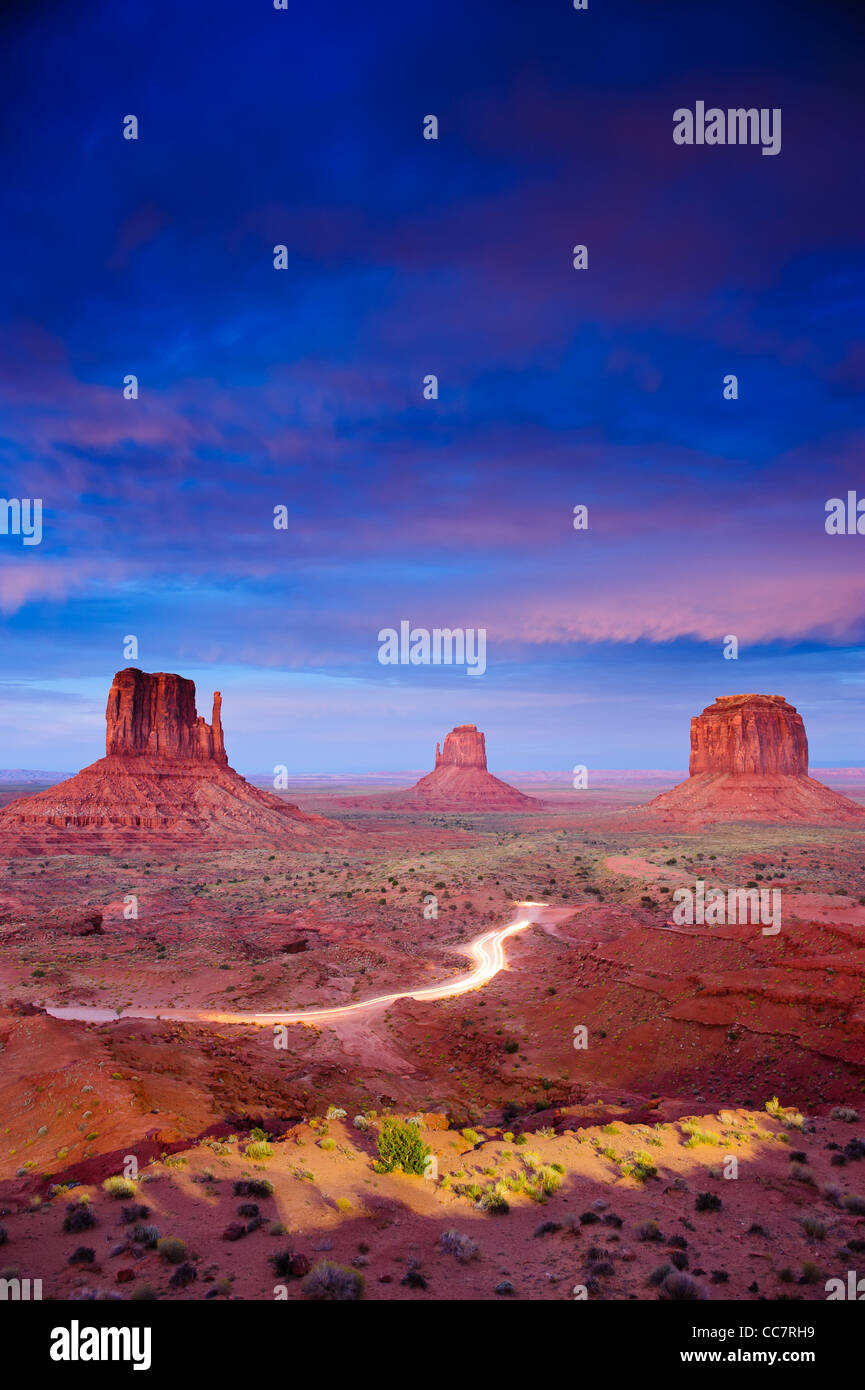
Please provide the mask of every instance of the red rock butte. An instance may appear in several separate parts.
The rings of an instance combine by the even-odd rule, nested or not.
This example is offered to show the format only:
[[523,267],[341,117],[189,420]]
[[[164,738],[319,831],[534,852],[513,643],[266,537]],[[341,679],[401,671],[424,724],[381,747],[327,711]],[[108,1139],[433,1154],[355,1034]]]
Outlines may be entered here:
[[178,675],[127,668],[115,674],[107,702],[106,756],[67,780],[37,794],[12,801],[0,813],[0,844],[26,850],[52,846],[91,852],[95,840],[133,844],[141,831],[166,833],[171,838],[194,841],[258,835],[269,840],[314,839],[319,833],[341,831],[338,823],[307,814],[273,794],[254,787],[228,765],[221,722],[221,695],[215,692],[211,724],[196,714],[195,683]]
[[477,810],[524,810],[539,809],[539,803],[488,772],[484,735],[473,723],[455,727],[445,738],[443,747],[437,743],[434,770],[422,778],[411,788],[390,800],[392,804],[440,809]]
[[808,745],[803,721],[797,710],[779,695],[744,694],[720,697],[691,721],[690,778],[626,816],[688,827],[719,821],[800,822],[814,824],[836,824],[865,819],[865,808],[808,776]]

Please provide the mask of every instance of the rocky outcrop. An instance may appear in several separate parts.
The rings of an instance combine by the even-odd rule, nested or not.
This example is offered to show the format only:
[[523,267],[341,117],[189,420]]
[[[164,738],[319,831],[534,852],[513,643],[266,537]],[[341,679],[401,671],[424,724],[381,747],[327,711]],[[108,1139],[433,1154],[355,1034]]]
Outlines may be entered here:
[[808,747],[802,716],[781,696],[747,694],[720,697],[691,721],[691,750],[689,772],[692,777],[706,773],[718,773],[808,776]]
[[435,769],[443,766],[474,767],[487,771],[485,737],[474,724],[459,725],[446,735],[443,748],[436,743]]
[[209,726],[196,712],[194,682],[178,675],[163,673],[149,674],[135,668],[126,668],[115,675],[109,694],[106,712],[106,756],[134,757],[146,755],[227,764],[221,724],[221,694],[217,691],[214,696],[212,722]]
[[773,823],[841,824],[865,819],[865,808],[808,776],[808,747],[803,721],[796,709],[780,696],[747,694],[721,697],[691,721],[690,778],[636,810],[623,813],[623,817],[638,823],[655,821],[683,828],[693,828],[713,822],[750,821]]
[[539,810],[540,803],[489,773],[486,760],[485,737],[473,723],[455,727],[446,737],[443,746],[437,744],[434,770],[405,792],[388,799],[390,805],[445,810]]
[[278,843],[288,839],[326,839],[343,829],[338,823],[306,813],[273,794],[254,787],[228,765],[221,722],[221,695],[215,692],[211,724],[196,714],[194,682],[174,674],[149,674],[130,667],[114,676],[107,704],[106,756],[71,778],[33,796],[17,798],[0,811],[0,841],[4,848],[36,849],[62,841],[62,848],[92,851],[102,838],[109,845],[133,843],[141,831],[162,832],[179,840],[258,836]]

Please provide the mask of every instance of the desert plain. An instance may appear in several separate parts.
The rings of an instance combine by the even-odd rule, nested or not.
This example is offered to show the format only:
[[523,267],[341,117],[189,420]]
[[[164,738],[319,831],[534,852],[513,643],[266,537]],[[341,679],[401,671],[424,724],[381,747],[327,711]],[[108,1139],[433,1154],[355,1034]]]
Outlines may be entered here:
[[[862,822],[830,826],[730,823],[682,831],[627,815],[679,780],[677,774],[615,774],[577,791],[555,774],[504,778],[534,800],[530,811],[458,812],[391,804],[379,782],[304,779],[278,795],[337,828],[308,845],[242,841],[199,849],[192,837],[137,833],[110,849],[81,843],[38,853],[23,840],[3,856],[0,898],[0,1262],[7,1277],[41,1278],[45,1298],[296,1299],[319,1296],[309,1274],[338,1265],[325,1296],[376,1299],[826,1299],[826,1280],[846,1277],[865,1253],[865,833]],[[782,890],[783,927],[773,936],[750,924],[676,925],[671,895],[695,883]],[[466,946],[485,931],[526,918],[530,924],[503,942],[505,968],[458,996],[345,1010],[381,995],[418,991],[467,974]],[[390,1119],[410,1123],[427,1156],[424,1172],[383,1171],[376,1140]],[[227,1018],[328,1008],[346,1011],[328,1023],[241,1023]],[[865,776],[813,773],[859,806],[865,804]],[[30,784],[3,787],[2,803],[34,793]]]

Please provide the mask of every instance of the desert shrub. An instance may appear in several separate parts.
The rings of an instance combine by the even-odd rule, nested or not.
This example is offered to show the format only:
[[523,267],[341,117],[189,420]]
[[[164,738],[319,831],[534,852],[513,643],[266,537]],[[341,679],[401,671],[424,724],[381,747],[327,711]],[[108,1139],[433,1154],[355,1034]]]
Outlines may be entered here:
[[693,1148],[703,1145],[717,1145],[721,1143],[720,1135],[712,1131],[704,1130],[695,1122],[685,1121],[681,1126],[683,1131],[689,1136],[685,1142],[684,1147]]
[[158,1295],[150,1283],[146,1282],[135,1286],[129,1296],[131,1301],[157,1301]]
[[650,1242],[658,1242],[663,1239],[662,1234],[658,1225],[657,1221],[652,1219],[640,1224],[637,1228],[637,1236],[640,1241]]
[[154,1225],[137,1225],[133,1228],[132,1235],[132,1240],[136,1243],[151,1247],[155,1246],[160,1237],[159,1229]]
[[463,1264],[480,1257],[480,1249],[477,1243],[468,1236],[460,1233],[455,1230],[450,1230],[443,1233],[440,1239],[440,1245],[445,1252],[453,1255]]
[[69,1257],[68,1263],[73,1264],[91,1264],[95,1262],[95,1250],[91,1247],[79,1246]]
[[507,1214],[510,1209],[502,1184],[498,1183],[487,1188],[480,1194],[476,1202],[477,1209],[492,1214]]
[[480,1142],[481,1136],[477,1131],[471,1128],[464,1128],[461,1132],[463,1139],[468,1143],[474,1145]]
[[699,1212],[716,1212],[722,1209],[722,1199],[715,1194],[702,1192],[698,1194],[695,1200],[695,1209]]
[[[298,1267],[298,1255],[293,1249],[286,1249],[269,1257],[269,1261],[277,1277],[285,1278],[293,1274]],[[308,1261],[304,1269],[308,1272]]]
[[764,1104],[767,1113],[780,1121],[785,1127],[800,1130],[804,1129],[806,1121],[803,1115],[794,1109],[784,1107],[777,1097],[773,1097]]
[[830,1118],[850,1123],[855,1123],[860,1118],[858,1113],[854,1108],[843,1106],[835,1106],[830,1113]]
[[5,1227],[0,1226],[0,1246],[6,1244],[8,1240],[8,1234]]
[[662,1298],[680,1301],[697,1301],[705,1298],[706,1294],[697,1282],[687,1274],[680,1272],[671,1273],[666,1276],[660,1287],[659,1293]]
[[150,1213],[150,1208],[143,1204],[136,1204],[122,1208],[121,1215],[123,1223],[130,1224],[141,1222],[147,1219]]
[[865,1216],[865,1198],[859,1195],[849,1194],[843,1197],[843,1205],[847,1212],[854,1215],[861,1216]]
[[801,1225],[804,1233],[809,1239],[822,1240],[826,1238],[826,1227],[818,1218],[812,1217],[805,1217],[801,1219]]
[[657,1287],[662,1284],[668,1275],[672,1272],[672,1266],[668,1263],[664,1263],[657,1266],[647,1277],[647,1283],[651,1286]]
[[306,1297],[317,1300],[336,1301],[352,1301],[362,1297],[364,1289],[364,1276],[356,1270],[327,1261],[322,1261],[315,1266],[303,1280],[302,1291]]
[[272,1157],[274,1152],[273,1147],[267,1140],[255,1140],[248,1143],[244,1152],[244,1156],[254,1161],[261,1161]]
[[265,1198],[271,1196],[273,1192],[273,1184],[267,1179],[241,1179],[234,1182],[234,1196],[246,1196],[258,1198]]
[[657,1167],[652,1161],[651,1156],[643,1151],[639,1151],[618,1162],[623,1176],[633,1176],[637,1181],[642,1183],[653,1177],[657,1176]]
[[88,1204],[84,1201],[67,1204],[67,1213],[62,1226],[65,1233],[77,1233],[92,1228],[96,1223],[96,1219]]
[[359,1114],[354,1117],[352,1124],[355,1128],[362,1131],[369,1129],[369,1122],[365,1115]]
[[330,1151],[336,1148],[336,1141],[330,1137],[323,1137],[318,1142],[318,1147],[325,1151]]
[[376,1141],[383,1171],[392,1171],[397,1168],[408,1174],[422,1175],[425,1170],[425,1161],[430,1152],[429,1147],[423,1142],[416,1127],[411,1125],[401,1123],[394,1118],[386,1118]]
[[814,1284],[818,1282],[822,1279],[822,1273],[819,1266],[812,1261],[804,1261],[802,1267],[802,1273],[800,1281],[805,1284]]
[[535,1192],[545,1198],[553,1194],[562,1185],[562,1175],[550,1165],[543,1165],[535,1174],[532,1185]]
[[[535,1238],[541,1237],[555,1233],[562,1229],[561,1224],[555,1221],[549,1220],[543,1222],[535,1229],[534,1234]],[[590,1252],[587,1258],[592,1257]]]
[[168,1263],[173,1264],[180,1264],[185,1258],[187,1250],[186,1242],[177,1237],[168,1236],[158,1238],[156,1244],[160,1257]]
[[118,1175],[106,1178],[102,1184],[102,1188],[108,1196],[116,1200],[127,1199],[135,1196],[137,1189],[135,1183],[127,1178]]
[[326,1118],[329,1120],[341,1120],[346,1118],[347,1114],[346,1110],[332,1105],[327,1109]]
[[792,1162],[790,1166],[789,1175],[792,1180],[798,1181],[813,1186],[817,1185],[812,1169],[805,1164],[796,1162]]
[[260,1213],[258,1205],[254,1203],[240,1203],[237,1208],[237,1215],[247,1219],[258,1217]]

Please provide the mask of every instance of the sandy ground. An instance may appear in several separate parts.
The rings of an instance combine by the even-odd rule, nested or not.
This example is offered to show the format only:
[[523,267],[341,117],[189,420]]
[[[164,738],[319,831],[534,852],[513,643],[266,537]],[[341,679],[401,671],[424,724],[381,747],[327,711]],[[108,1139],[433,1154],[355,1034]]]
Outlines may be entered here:
[[[861,1194],[865,1169],[831,1162],[863,1126],[829,1119],[833,1107],[865,1104],[865,835],[858,831],[748,826],[690,834],[599,832],[584,814],[565,807],[539,816],[400,816],[379,829],[376,817],[352,814],[357,844],[305,852],[251,846],[160,858],[153,850],[9,858],[0,889],[0,1222],[9,1235],[0,1264],[42,1278],[58,1296],[152,1285],[165,1297],[274,1297],[269,1253],[294,1245],[312,1262],[330,1256],[366,1274],[366,1297],[493,1297],[503,1279],[525,1298],[569,1297],[581,1280],[591,1297],[658,1297],[647,1275],[677,1252],[709,1297],[824,1297],[823,1284],[795,1281],[855,1264],[860,1215],[842,1203]],[[515,900],[549,903],[532,928],[506,943],[506,967],[469,994],[437,1000],[411,998],[313,1026],[291,1025],[279,1051],[270,1028],[169,1016],[339,1009],[397,989],[423,989],[467,974],[466,945],[511,917]],[[771,939],[740,925],[668,929],[671,892],[696,881],[778,887],[783,893],[783,930]],[[439,1163],[439,1181],[374,1172],[375,1132],[353,1129],[354,1114],[443,1115],[449,1130],[423,1129]],[[138,1190],[162,1233],[185,1239],[196,1280],[171,1288],[172,1267],[126,1238],[117,1205],[99,1187],[133,1155],[147,1179]],[[259,1169],[275,1183],[262,1227],[231,1241],[222,1234],[238,1217],[232,1182]],[[560,1187],[541,1205],[520,1184],[525,1152],[564,1169]],[[66,1203],[82,1190],[92,1197],[98,1225],[78,1235],[61,1232]],[[815,1120],[814,1132],[787,1131],[762,1110],[773,1094]],[[438,1248],[442,1231],[453,1227],[477,1241],[481,1255],[465,1264]],[[276,1137],[273,1156],[258,1166],[241,1154],[256,1123]],[[510,1211],[501,1217],[478,1208],[475,1191],[508,1182]],[[689,1113],[722,1141],[689,1147],[678,1120]],[[337,1148],[320,1148],[321,1123],[330,1104],[345,1107],[349,1119],[328,1122]],[[88,1022],[46,1016],[50,1004],[95,1011]],[[738,1180],[711,1176],[727,1155],[740,1159]],[[631,1172],[636,1152],[658,1169],[641,1183]],[[639,1239],[635,1227],[656,1218],[665,1240]],[[721,1195],[721,1209],[695,1212],[701,1190]],[[802,1148],[810,1175],[791,1175],[789,1154]],[[95,1252],[89,1267],[67,1263],[79,1244]],[[415,1258],[428,1285],[400,1283]],[[288,1297],[304,1297],[299,1280],[288,1279]],[[599,1201],[600,1222],[578,1219]],[[547,1218],[562,1228],[534,1234]],[[279,1221],[292,1236],[266,1234]],[[124,1017],[129,1008],[163,1017]],[[754,1220],[770,1235],[747,1234]],[[132,893],[138,916],[123,913]]]

